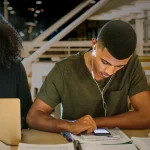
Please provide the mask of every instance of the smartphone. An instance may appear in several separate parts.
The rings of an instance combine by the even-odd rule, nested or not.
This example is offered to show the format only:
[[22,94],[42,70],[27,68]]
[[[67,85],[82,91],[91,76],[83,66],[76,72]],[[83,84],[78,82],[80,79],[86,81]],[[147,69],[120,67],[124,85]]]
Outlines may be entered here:
[[110,136],[112,134],[105,128],[98,128],[96,129],[95,129],[93,133],[98,136]]

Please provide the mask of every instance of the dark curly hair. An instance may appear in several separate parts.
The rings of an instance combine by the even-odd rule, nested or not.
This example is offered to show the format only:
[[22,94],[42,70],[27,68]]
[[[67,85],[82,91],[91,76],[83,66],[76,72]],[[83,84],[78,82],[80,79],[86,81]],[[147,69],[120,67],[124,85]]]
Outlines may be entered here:
[[0,65],[6,68],[10,68],[12,64],[13,63],[17,62],[20,57],[21,51],[23,48],[22,44],[22,40],[20,36],[14,28],[10,23],[6,21],[2,15],[0,15]]

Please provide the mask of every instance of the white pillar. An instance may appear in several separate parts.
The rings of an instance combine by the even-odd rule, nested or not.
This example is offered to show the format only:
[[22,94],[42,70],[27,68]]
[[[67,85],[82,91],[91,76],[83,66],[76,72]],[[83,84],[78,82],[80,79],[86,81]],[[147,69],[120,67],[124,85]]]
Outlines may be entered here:
[[8,22],[8,6],[7,5],[9,4],[7,0],[4,0],[3,5],[4,3],[4,17]]
[[136,52],[139,56],[143,56],[143,45],[144,31],[143,24],[143,20],[136,20],[135,24],[135,28],[137,36],[137,45]]

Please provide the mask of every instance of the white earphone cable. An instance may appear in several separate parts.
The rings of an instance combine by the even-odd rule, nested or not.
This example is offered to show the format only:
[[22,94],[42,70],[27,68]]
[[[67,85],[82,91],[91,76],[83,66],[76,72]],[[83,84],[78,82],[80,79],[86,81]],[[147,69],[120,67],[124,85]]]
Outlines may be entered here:
[[113,76],[113,74],[105,86],[102,90],[102,92],[97,82],[94,77],[93,66],[93,54],[92,57],[92,70],[91,71],[93,79],[95,82],[101,94],[102,99],[103,103],[103,107],[105,112],[105,118],[107,115],[107,105],[104,99],[104,98],[103,94],[105,93],[103,93],[106,87],[107,87],[111,80]]

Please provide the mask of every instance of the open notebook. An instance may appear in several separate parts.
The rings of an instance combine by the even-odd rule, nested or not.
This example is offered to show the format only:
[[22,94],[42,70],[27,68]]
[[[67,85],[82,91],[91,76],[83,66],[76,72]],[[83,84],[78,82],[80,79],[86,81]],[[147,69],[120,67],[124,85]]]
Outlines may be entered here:
[[20,100],[16,98],[0,98],[0,141],[1,141],[6,144],[11,145],[18,145],[21,141],[21,123],[20,106]]

